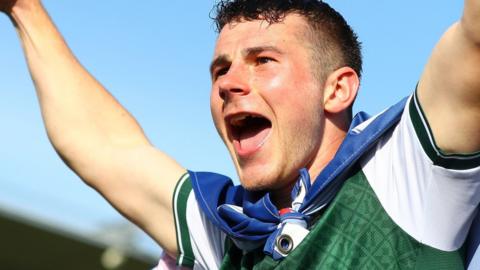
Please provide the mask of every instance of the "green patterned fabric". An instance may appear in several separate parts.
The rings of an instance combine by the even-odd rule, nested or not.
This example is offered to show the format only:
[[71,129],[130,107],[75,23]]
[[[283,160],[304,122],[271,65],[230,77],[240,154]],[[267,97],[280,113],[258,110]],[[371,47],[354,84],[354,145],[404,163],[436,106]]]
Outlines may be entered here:
[[346,182],[332,203],[318,220],[307,237],[303,241],[290,255],[278,263],[259,250],[245,254],[228,240],[226,252],[221,269],[357,269],[380,270],[397,269],[434,270],[446,269],[450,270],[464,269],[462,256],[459,251],[451,252],[444,252],[424,245],[415,240],[395,224],[385,212],[369,184],[364,174],[360,171]]

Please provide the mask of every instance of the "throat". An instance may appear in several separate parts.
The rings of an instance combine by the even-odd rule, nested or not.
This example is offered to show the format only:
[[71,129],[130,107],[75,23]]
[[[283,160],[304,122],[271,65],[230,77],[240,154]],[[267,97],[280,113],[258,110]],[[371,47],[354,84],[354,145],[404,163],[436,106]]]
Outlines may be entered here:
[[278,210],[285,208],[288,208],[292,207],[291,192],[295,183],[294,181],[292,184],[287,187],[283,189],[275,190],[271,192],[270,193],[270,197],[272,201],[272,203],[276,206]]

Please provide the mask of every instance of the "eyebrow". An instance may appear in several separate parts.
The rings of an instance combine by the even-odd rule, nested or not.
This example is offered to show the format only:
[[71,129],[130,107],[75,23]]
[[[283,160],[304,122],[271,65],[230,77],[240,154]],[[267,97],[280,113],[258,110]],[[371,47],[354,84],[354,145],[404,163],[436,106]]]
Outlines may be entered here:
[[246,48],[242,53],[247,56],[251,55],[255,55],[265,51],[271,51],[279,54],[283,54],[283,53],[278,47],[272,46],[258,46],[256,47]]
[[[281,50],[274,46],[255,46],[257,47],[253,47],[247,48],[242,51],[242,55],[246,56],[246,57],[259,54],[260,53],[266,51],[272,51],[279,54],[284,54]],[[223,54],[218,56],[211,62],[209,70],[210,70],[210,74],[213,75],[213,71],[215,67],[225,65],[229,65],[231,62],[230,58],[225,54]]]

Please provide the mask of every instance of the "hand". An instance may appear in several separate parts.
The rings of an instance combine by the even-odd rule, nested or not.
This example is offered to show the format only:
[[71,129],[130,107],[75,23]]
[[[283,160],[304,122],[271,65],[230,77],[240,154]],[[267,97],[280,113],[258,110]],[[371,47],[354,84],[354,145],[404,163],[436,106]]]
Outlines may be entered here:
[[11,14],[13,9],[16,8],[24,8],[32,4],[36,3],[40,3],[40,0],[0,0],[0,12],[3,12],[9,15]]
[[0,11],[7,13],[11,13],[10,12],[12,8],[16,2],[16,0],[0,0]]
[[0,11],[7,13],[7,14],[11,12],[13,6],[16,5],[17,1],[18,0],[0,0]]

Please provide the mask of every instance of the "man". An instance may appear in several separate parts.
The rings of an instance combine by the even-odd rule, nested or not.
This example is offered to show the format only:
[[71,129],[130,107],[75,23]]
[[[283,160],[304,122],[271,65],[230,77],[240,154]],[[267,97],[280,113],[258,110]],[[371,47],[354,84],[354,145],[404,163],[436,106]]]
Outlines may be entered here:
[[[477,67],[479,61],[478,1],[465,1],[465,12],[461,21],[449,29],[436,48],[420,80],[416,93],[407,103],[401,121],[394,111],[390,120],[395,126],[379,129],[383,135],[342,171],[328,186],[342,188],[329,193],[319,188],[319,198],[325,198],[325,203],[308,205],[309,195],[303,193],[315,179],[331,169],[343,141],[350,142],[347,132],[351,121],[350,109],[357,92],[361,67],[355,36],[340,16],[326,5],[315,1],[241,1],[221,3],[218,18],[220,32],[211,67],[212,79],[211,109],[217,129],[232,155],[243,188],[231,188],[220,176],[193,173],[185,174],[185,169],[150,145],[136,121],[78,64],[37,0],[0,0],[0,7],[12,18],[19,32],[36,87],[49,137],[62,158],[85,182],[96,189],[120,211],[152,236],[168,253],[178,257],[181,264],[206,268],[242,266],[248,267],[293,267],[300,262],[306,267],[366,268],[418,267],[436,262],[449,269],[462,264],[458,250],[463,244],[478,201],[479,163],[479,151],[480,84]],[[203,183],[212,180],[219,204],[218,213],[203,201]],[[366,203],[364,216],[373,215],[365,224],[359,224],[363,219],[341,219],[346,212],[361,213],[359,207]],[[374,120],[355,128],[351,134],[362,134],[381,124]],[[379,241],[370,244],[382,231],[364,232],[378,226],[377,221],[387,227]],[[256,216],[259,212],[273,210],[272,217]],[[362,198],[347,195],[361,190]],[[299,196],[290,198],[294,186]],[[172,196],[176,202],[174,212],[171,204]],[[179,240],[175,240],[175,221]],[[457,220],[459,224],[449,224],[450,220]],[[309,192],[316,189],[315,180]],[[403,156],[408,162],[399,164]],[[467,153],[460,156],[447,153]],[[271,203],[264,207],[256,203]],[[340,209],[346,205],[354,209]]]

